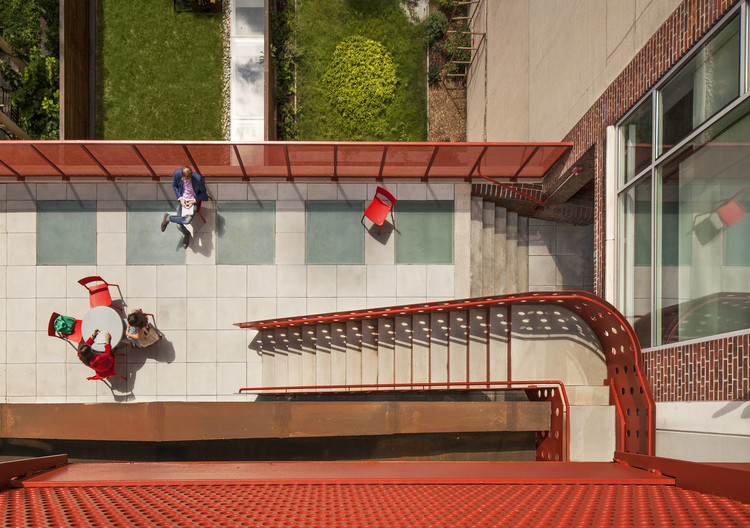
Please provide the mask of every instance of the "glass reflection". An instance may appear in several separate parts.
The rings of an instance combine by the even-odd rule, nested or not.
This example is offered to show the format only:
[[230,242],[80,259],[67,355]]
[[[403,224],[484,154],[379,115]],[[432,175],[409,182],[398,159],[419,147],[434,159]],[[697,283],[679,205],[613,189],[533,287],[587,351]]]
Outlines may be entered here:
[[657,290],[657,344],[665,344],[743,329],[750,328],[750,261],[747,242],[750,238],[750,224],[747,213],[750,203],[750,114],[747,102],[736,109],[660,166],[661,178],[660,198],[657,204],[657,274],[660,284]]

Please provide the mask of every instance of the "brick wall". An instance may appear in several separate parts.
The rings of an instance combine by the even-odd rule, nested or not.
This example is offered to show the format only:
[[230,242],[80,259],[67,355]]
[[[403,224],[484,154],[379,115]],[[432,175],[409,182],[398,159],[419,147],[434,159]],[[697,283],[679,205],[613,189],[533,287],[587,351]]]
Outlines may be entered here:
[[[604,290],[605,180],[605,159],[606,127],[615,124],[722,16],[741,0],[685,0],[671,15],[563,140],[574,142],[574,147],[568,156],[549,172],[544,182],[545,195],[576,193],[577,189],[564,189],[567,185],[579,186],[583,184],[583,178],[570,178],[571,170],[589,152],[594,154],[593,175],[588,168],[581,176],[595,184],[594,210],[595,228],[594,291],[601,296]],[[748,335],[715,340],[643,353],[646,367],[657,401],[677,401],[750,399],[748,380],[748,366],[750,359],[748,352]]]
[[682,401],[750,400],[750,333],[729,338],[713,340],[670,348],[643,352],[643,358],[656,402]]
[[544,188],[546,195],[559,193],[561,185],[571,181],[569,177],[571,169],[593,146],[594,158],[594,174],[582,174],[585,178],[577,178],[572,184],[582,185],[583,181],[594,179],[596,188],[595,197],[595,293],[603,295],[604,261],[604,201],[605,197],[604,178],[606,127],[614,124],[736,3],[741,0],[685,0],[669,17],[665,22],[563,140],[575,142],[570,154],[545,177]]

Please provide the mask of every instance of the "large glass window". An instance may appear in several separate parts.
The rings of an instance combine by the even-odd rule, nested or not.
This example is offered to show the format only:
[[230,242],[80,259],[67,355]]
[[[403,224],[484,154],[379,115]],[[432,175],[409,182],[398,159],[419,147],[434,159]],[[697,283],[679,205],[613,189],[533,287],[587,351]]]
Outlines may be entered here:
[[619,229],[620,235],[620,267],[622,274],[620,284],[621,310],[628,320],[633,325],[642,346],[650,346],[651,313],[650,302],[651,296],[651,221],[652,217],[651,180],[648,176],[621,194],[619,207],[621,212]]
[[[746,86],[740,86],[740,71],[748,71],[748,66],[741,63],[741,45],[749,49],[750,44],[742,43],[740,28],[747,13],[737,5],[718,28],[706,39],[619,123],[618,136],[619,163],[617,304],[633,326],[643,347],[663,345],[750,329],[750,163],[750,95]],[[667,154],[656,164],[662,152]]]
[[750,202],[750,104],[746,102],[731,112],[688,145],[672,156],[660,168],[660,188],[657,206],[657,277],[658,283],[656,305],[657,344],[666,344],[750,327],[750,268],[746,254],[750,237],[750,223],[747,213]]
[[628,182],[651,164],[652,160],[652,98],[650,94],[643,103],[634,110],[620,126],[620,151],[622,151],[620,173],[622,177],[622,183]]
[[707,42],[701,46],[696,54],[674,74],[659,92],[659,104],[661,128],[660,132],[659,153],[664,152],[677,143],[722,108],[739,95],[740,20],[737,15]]

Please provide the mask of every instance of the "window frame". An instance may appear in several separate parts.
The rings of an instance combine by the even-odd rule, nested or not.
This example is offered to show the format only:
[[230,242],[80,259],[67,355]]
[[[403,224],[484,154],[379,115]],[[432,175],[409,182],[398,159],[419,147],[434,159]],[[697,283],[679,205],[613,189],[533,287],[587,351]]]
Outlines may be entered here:
[[[613,145],[616,150],[615,177],[616,186],[615,197],[615,239],[614,252],[619,253],[622,243],[620,229],[622,212],[620,208],[621,198],[624,194],[647,178],[651,178],[651,249],[650,280],[651,284],[650,313],[650,342],[642,349],[668,348],[692,342],[703,341],[710,336],[657,346],[657,298],[661,284],[657,269],[658,243],[661,237],[657,209],[662,187],[661,168],[665,161],[740,105],[750,98],[750,63],[748,59],[750,43],[748,36],[750,21],[746,0],[733,7],[682,57],[670,68],[668,72],[631,106],[615,124],[617,142]],[[733,22],[734,17],[739,17],[739,94],[674,145],[664,150],[661,143],[660,92],[682,69],[691,60],[721,31]],[[621,126],[650,98],[651,99],[652,121],[651,163],[626,183],[623,169],[624,157]],[[619,268],[624,259],[617,253],[614,258],[618,268],[615,274],[614,294],[616,307],[622,308],[624,301],[624,279],[626,272]],[[747,333],[745,329],[718,335],[729,335]]]

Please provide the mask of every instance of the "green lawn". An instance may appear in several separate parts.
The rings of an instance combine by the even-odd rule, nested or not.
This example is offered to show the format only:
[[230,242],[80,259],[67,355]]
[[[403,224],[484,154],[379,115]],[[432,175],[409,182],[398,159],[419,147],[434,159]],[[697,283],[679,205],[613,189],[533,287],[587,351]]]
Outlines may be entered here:
[[[296,37],[301,56],[298,62],[297,77],[298,104],[301,110],[299,121],[299,140],[370,140],[425,141],[427,132],[425,54],[422,28],[411,23],[399,6],[399,0],[297,0],[296,23]],[[343,39],[353,35],[359,35],[383,44],[393,56],[399,81],[393,101],[384,112],[385,129],[376,136],[351,136],[342,125],[341,117],[331,103],[321,81],[336,47]]]
[[97,138],[114,140],[127,139],[222,140],[221,119],[222,97],[222,61],[221,14],[211,15],[173,12],[173,0],[98,0],[97,67]]

